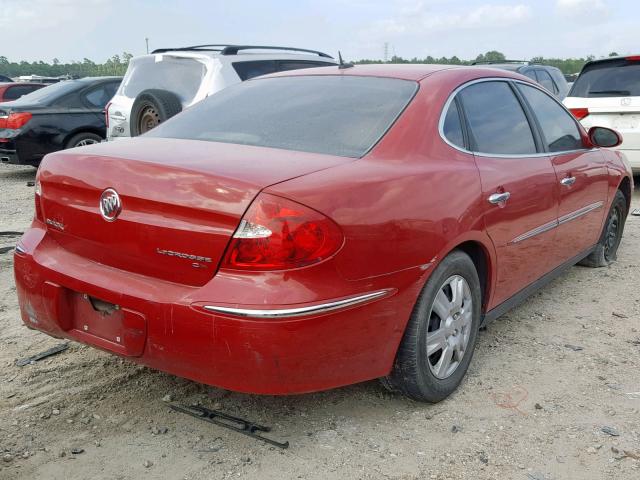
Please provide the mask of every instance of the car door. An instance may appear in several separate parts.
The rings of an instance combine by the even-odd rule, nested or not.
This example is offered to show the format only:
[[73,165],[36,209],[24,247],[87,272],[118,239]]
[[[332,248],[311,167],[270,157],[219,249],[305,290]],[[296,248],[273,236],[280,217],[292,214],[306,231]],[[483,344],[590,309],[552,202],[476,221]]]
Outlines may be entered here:
[[495,307],[552,269],[553,258],[549,254],[554,242],[554,230],[557,223],[558,186],[551,159],[540,153],[540,142],[531,120],[522,105],[521,100],[511,82],[506,80],[482,80],[463,88],[458,94],[469,137],[469,148],[474,154],[481,180],[485,227],[495,247],[497,259],[495,282],[490,308]]
[[553,250],[558,265],[584,252],[598,241],[604,219],[606,199],[608,191],[608,174],[605,158],[599,150],[585,147],[585,140],[575,119],[559,102],[542,90],[531,85],[518,83],[517,87],[521,92],[538,124],[544,149],[549,153],[551,161],[554,167],[559,188],[559,199],[557,240]]

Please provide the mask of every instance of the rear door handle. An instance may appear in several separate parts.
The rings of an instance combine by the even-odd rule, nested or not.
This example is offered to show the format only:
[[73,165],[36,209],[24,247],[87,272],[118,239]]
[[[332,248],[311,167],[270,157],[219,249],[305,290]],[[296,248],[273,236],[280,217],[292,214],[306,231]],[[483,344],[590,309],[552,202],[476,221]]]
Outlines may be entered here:
[[510,192],[505,192],[501,193],[495,193],[489,196],[488,199],[489,203],[494,204],[499,204],[507,201],[510,197]]
[[575,183],[576,179],[575,177],[565,177],[559,182],[564,186],[571,186]]

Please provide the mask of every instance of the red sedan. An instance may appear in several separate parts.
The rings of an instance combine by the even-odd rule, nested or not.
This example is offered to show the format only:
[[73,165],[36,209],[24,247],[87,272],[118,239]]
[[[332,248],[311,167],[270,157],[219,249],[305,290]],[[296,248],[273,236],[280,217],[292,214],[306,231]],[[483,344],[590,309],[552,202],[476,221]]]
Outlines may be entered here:
[[46,84],[30,83],[24,83],[8,82],[6,83],[0,83],[0,103],[12,101],[41,88],[46,87]]
[[302,70],[251,80],[218,93],[139,138],[47,154],[38,171],[34,221],[15,249],[15,275],[23,323],[54,336],[76,340],[170,373],[231,390],[265,394],[286,394],[316,391],[377,378],[414,399],[435,402],[447,397],[460,383],[471,361],[479,327],[499,316],[572,265],[604,266],[614,261],[629,207],[633,181],[629,166],[619,152],[600,148],[620,144],[619,134],[606,128],[584,129],[559,102],[527,78],[507,71],[422,65],[383,65]]

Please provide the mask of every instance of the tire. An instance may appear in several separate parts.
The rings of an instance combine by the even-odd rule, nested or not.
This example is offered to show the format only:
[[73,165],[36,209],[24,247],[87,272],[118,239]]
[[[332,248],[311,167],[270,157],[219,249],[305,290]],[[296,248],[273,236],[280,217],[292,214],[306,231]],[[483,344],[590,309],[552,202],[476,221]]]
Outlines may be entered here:
[[[399,392],[417,401],[436,403],[444,399],[454,392],[461,382],[471,361],[476,343],[481,314],[481,303],[482,299],[480,283],[474,264],[468,255],[460,251],[454,251],[439,264],[421,291],[405,331],[390,375],[382,380],[383,385],[390,390]],[[447,369],[442,360],[446,348],[452,349],[453,343],[458,346],[451,357],[451,363]],[[451,285],[461,285],[462,301],[456,303],[452,293]],[[442,345],[439,350],[434,350],[427,356],[427,338],[429,334],[434,345]],[[439,303],[444,309],[434,305],[437,296],[442,300],[441,295],[445,295],[446,300],[450,303]],[[447,312],[444,322],[440,317],[437,310]],[[456,313],[451,315],[452,309],[457,309]],[[461,349],[467,335],[466,345]],[[439,336],[443,342],[435,341]]]
[[65,147],[66,149],[70,148],[79,147],[102,142],[103,138],[99,135],[94,133],[88,132],[82,132],[75,135],[68,140]]
[[579,263],[581,265],[594,268],[607,266],[614,262],[617,258],[617,251],[621,241],[627,214],[627,202],[623,193],[618,189],[614,198],[599,241],[594,251]]
[[150,89],[141,92],[136,98],[133,104],[130,119],[130,135],[134,137],[145,133],[178,113],[182,111],[182,105],[178,97],[173,93],[168,91],[155,89]]

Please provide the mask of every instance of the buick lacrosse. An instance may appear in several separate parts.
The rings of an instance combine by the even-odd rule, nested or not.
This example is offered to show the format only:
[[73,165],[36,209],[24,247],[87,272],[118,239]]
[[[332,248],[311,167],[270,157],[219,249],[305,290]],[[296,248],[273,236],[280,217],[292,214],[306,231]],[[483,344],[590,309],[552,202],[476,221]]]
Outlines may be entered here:
[[490,69],[426,65],[378,65],[308,69],[257,78],[223,90],[138,138],[47,154],[37,174],[34,221],[15,248],[15,277],[23,322],[29,327],[105,350],[151,367],[225,389],[262,394],[288,394],[318,391],[381,377],[383,385],[419,401],[439,402],[454,391],[469,368],[480,327],[502,314],[575,263],[601,267],[615,260],[629,206],[634,179],[621,151],[602,148],[618,146],[623,139],[613,130],[596,127],[587,132],[551,94],[518,73]]

